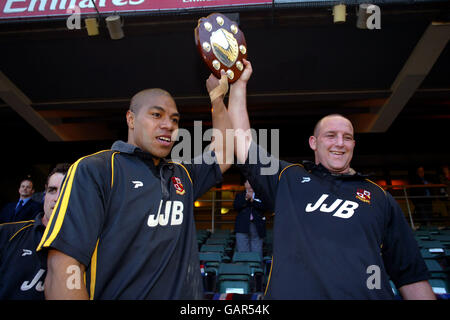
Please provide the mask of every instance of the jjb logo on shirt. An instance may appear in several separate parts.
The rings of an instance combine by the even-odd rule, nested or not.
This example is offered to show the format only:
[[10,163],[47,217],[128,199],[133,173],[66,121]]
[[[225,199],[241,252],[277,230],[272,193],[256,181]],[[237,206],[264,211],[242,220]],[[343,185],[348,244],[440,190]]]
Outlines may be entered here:
[[157,214],[150,214],[147,221],[147,225],[150,227],[156,227],[157,225],[164,226],[169,225],[167,224],[174,225],[178,225],[182,224],[183,220],[183,211],[184,207],[183,202],[179,201],[166,201],[165,206],[162,213],[162,209],[164,202],[163,200],[161,200]]
[[[44,291],[44,283],[45,277],[42,276],[45,274],[45,270],[41,268],[31,281],[24,281],[21,286],[20,289],[22,291],[27,291],[33,288],[34,286],[35,290],[36,290],[40,292]],[[43,278],[42,281],[38,281],[42,278]]]
[[347,200],[337,199],[331,204],[324,203],[329,195],[327,194],[322,194],[320,198],[314,203],[307,203],[305,210],[307,213],[316,211],[317,210],[322,211],[320,212],[330,213],[334,212],[333,216],[340,218],[348,219],[353,215],[355,211],[359,206],[359,204],[355,202]]

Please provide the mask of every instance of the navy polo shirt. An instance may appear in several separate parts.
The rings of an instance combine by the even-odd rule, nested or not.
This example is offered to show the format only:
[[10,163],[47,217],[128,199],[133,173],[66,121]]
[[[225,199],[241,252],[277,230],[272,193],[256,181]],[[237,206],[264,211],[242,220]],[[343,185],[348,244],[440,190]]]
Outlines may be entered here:
[[184,164],[172,161],[161,160],[160,166],[155,167],[151,156],[138,148],[118,140],[110,149],[80,159],[72,165],[64,181],[59,199],[39,247],[56,249],[74,258],[86,266],[86,286],[91,299],[199,299],[203,297],[203,289],[198,257],[198,249],[193,210],[194,200],[222,180],[219,164],[214,163],[215,156],[213,152],[203,155],[214,160],[195,164]]
[[0,224],[0,300],[44,300],[44,283],[47,267],[46,255],[38,255],[35,250],[41,239],[45,229],[45,227],[42,223],[43,212],[36,216],[35,220],[24,221]]
[[[352,175],[333,175],[324,166],[311,163],[294,164],[270,158],[280,165],[275,175],[261,175],[261,168],[268,165],[263,165],[258,157],[257,163],[240,165],[241,170],[249,181],[256,193],[261,195],[275,211],[273,236],[273,263],[266,294],[267,299],[393,299],[393,294],[389,282],[390,278],[398,288],[404,285],[428,279],[428,272],[410,228],[399,206],[389,193],[359,173]],[[268,157],[266,151],[252,142],[249,152]]]

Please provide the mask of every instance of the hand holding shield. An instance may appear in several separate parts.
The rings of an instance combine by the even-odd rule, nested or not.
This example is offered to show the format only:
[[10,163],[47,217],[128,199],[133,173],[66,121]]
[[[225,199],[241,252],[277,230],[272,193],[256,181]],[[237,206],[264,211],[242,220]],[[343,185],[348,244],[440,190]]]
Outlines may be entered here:
[[242,31],[238,28],[237,24],[225,16],[219,13],[214,13],[206,17],[199,19],[197,27],[195,29],[195,40],[200,54],[206,64],[217,78],[221,78],[221,70],[224,70],[228,78],[228,82],[232,83],[238,80],[241,75],[244,68],[243,59],[247,59],[247,49],[244,35]]

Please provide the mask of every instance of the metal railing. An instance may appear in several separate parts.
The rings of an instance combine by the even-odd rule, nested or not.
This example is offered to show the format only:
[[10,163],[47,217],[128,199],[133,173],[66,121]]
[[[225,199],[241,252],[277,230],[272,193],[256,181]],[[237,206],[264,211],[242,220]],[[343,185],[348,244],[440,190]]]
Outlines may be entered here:
[[[448,186],[441,184],[430,184],[426,185],[385,185],[381,187],[389,192],[401,207],[406,219],[409,221],[411,228],[416,229],[418,225],[429,225],[450,226],[450,199],[447,191]],[[196,212],[202,209],[203,213],[202,218],[196,217],[196,222],[200,222],[204,225],[210,223],[210,229],[212,233],[219,225],[229,227],[234,224],[234,220],[237,213],[233,210],[233,203],[235,194],[244,190],[243,186],[238,188],[212,188],[202,197],[196,201],[201,206],[196,208]],[[414,191],[424,190],[429,189],[431,194],[426,196],[416,195]],[[229,209],[229,212],[224,214],[220,211]],[[418,212],[420,208],[423,212]],[[209,215],[205,214],[209,211]]]
[[[427,225],[436,224],[450,226],[450,200],[448,192],[448,186],[443,184],[428,184],[426,185],[391,185],[383,186],[384,189],[390,192],[402,208],[404,212],[408,216],[411,228],[416,229],[415,220]],[[415,191],[428,190],[430,194],[428,195],[415,195]],[[419,207],[421,212],[418,211]]]

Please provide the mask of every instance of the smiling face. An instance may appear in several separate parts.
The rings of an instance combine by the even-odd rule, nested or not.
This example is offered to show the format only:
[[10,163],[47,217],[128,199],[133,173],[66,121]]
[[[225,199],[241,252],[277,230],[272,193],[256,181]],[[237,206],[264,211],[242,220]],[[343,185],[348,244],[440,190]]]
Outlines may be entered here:
[[177,132],[180,115],[179,114],[175,102],[170,95],[159,91],[146,90],[137,94],[132,101],[131,110],[127,111],[128,137],[128,142],[153,155],[155,164],[159,164],[159,159],[167,156],[170,152],[174,144]]
[[324,118],[319,122],[314,135],[309,138],[309,143],[311,148],[315,154],[315,163],[318,164],[320,163],[332,173],[349,173],[350,169],[350,164],[353,154],[355,144],[353,127],[350,121],[342,116],[332,115]]

